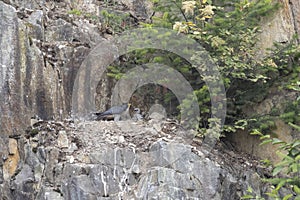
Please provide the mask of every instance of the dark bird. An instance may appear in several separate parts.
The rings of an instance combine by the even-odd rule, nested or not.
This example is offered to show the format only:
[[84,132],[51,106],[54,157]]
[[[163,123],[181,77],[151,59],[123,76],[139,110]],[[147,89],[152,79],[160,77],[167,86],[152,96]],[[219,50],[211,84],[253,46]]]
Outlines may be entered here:
[[94,113],[97,117],[98,119],[102,119],[104,117],[113,115],[114,117],[114,121],[119,121],[120,119],[121,114],[122,114],[129,109],[130,105],[129,103],[126,103],[118,106],[114,106],[107,110],[103,112],[98,112]]

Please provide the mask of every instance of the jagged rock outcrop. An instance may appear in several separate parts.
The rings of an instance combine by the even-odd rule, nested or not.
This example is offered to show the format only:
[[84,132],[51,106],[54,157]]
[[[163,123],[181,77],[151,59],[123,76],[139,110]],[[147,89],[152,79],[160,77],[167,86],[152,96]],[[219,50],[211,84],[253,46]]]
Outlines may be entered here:
[[[19,152],[21,160],[15,173],[11,177],[6,170],[1,178],[0,195],[1,199],[46,199],[69,200],[84,199],[88,200],[97,199],[225,199],[240,199],[249,185],[262,195],[265,190],[264,186],[260,181],[259,176],[255,171],[259,166],[257,161],[250,162],[242,159],[231,151],[210,151],[200,144],[192,144],[186,139],[180,135],[181,130],[175,121],[164,121],[153,126],[152,122],[147,123],[130,121],[110,122],[103,121],[97,122],[85,122],[78,124],[58,123],[42,121],[33,125],[33,127],[28,129],[26,135],[20,135],[18,139],[13,139],[10,155],[15,155]],[[161,127],[160,132],[152,127]]]

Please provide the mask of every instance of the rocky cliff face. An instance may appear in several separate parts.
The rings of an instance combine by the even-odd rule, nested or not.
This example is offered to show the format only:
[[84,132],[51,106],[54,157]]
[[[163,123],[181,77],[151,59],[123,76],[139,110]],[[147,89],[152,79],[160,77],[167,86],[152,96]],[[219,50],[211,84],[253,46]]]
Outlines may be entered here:
[[[0,10],[1,20],[0,24],[1,34],[0,42],[1,46],[0,59],[1,64],[0,73],[0,104],[1,108],[0,125],[0,131],[7,135],[22,132],[33,116],[37,116],[42,119],[62,119],[70,115],[71,109],[71,95],[73,88],[73,84],[77,71],[85,57],[90,51],[94,47],[102,40],[111,36],[105,32],[111,32],[99,19],[99,13],[102,9],[104,5],[106,7],[112,4],[107,2],[82,0],[74,1],[34,1],[9,0],[5,1],[0,1]],[[129,1],[124,1],[112,3],[115,7],[127,12],[134,16],[134,20],[141,19],[147,20],[151,14],[148,4],[141,0]],[[103,88],[109,87],[104,84]]]
[[[299,35],[300,31],[300,4],[298,0],[292,0],[288,1],[284,0],[279,0],[281,7],[277,13],[270,18],[266,19],[263,23],[262,33],[260,39],[259,46],[261,50],[260,55],[264,55],[267,48],[271,48],[274,42],[283,43],[291,42],[292,39],[295,34]],[[300,43],[300,39],[298,39],[298,43]]]
[[[96,34],[90,34],[85,32],[80,28],[72,24],[65,19],[56,19],[49,7],[33,7],[32,3],[23,2],[19,4],[15,2],[16,8],[0,1],[1,19],[1,69],[0,73],[2,78],[1,89],[1,132],[7,135],[11,135],[17,133],[22,132],[26,126],[30,121],[30,117],[36,115],[40,118],[45,119],[58,119],[65,118],[70,111],[69,101],[72,89],[72,81],[81,62],[89,50],[86,46],[95,42],[101,37]],[[21,6],[26,4],[26,7]]]
[[[249,186],[256,190],[258,195],[262,195],[266,189],[260,181],[259,175],[255,172],[261,169],[257,161],[252,160],[251,162],[229,150],[225,151],[223,147],[215,147],[219,150],[210,151],[199,143],[190,144],[189,140],[183,140],[182,131],[175,121],[158,122],[153,120],[147,123],[137,123],[132,121],[114,122],[84,122],[75,125],[67,122],[54,123],[43,121],[38,122],[28,129],[25,135],[9,139],[9,157],[5,160],[3,171],[0,175],[0,199],[32,199],[47,200],[112,199],[236,199],[240,199]],[[15,160],[19,163],[15,168],[11,168]]]
[[[112,3],[129,12],[135,18],[148,20],[151,15],[150,4],[141,0],[104,1],[90,0],[58,0],[54,1],[10,0],[0,0],[0,158],[0,199],[146,199],[239,199],[249,185],[261,194],[265,191],[256,172],[256,166],[231,152],[213,151],[208,154],[205,148],[194,146],[169,131],[153,128],[153,124],[145,127],[131,122],[118,124],[118,129],[114,123],[106,122],[83,123],[75,126],[66,122],[51,122],[41,121],[31,126],[31,117],[37,116],[45,120],[61,121],[71,114],[71,94],[76,73],[85,57],[98,42],[110,37],[110,30],[104,31],[101,22],[71,11],[79,10],[98,16],[103,2]],[[292,33],[300,33],[299,11],[300,7],[298,0],[291,0],[266,30],[264,47],[269,47],[275,37],[278,42],[290,41]],[[282,26],[284,31],[274,35]],[[106,88],[104,80],[102,88]]]

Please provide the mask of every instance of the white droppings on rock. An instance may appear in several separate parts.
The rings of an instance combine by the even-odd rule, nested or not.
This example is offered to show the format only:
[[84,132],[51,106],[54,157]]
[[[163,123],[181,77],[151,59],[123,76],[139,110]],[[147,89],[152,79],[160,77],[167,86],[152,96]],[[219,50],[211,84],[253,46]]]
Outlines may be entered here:
[[120,143],[124,143],[125,142],[125,138],[122,134],[121,136],[119,136],[118,142]]
[[68,148],[69,146],[68,142],[69,143],[68,137],[66,131],[62,130],[60,132],[59,130],[58,136],[58,140],[57,142],[59,147],[62,148]]

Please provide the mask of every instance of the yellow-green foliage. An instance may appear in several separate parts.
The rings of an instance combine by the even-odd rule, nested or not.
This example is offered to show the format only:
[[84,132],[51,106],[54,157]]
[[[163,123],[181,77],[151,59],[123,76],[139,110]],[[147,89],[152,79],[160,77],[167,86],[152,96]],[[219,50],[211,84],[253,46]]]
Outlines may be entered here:
[[[266,144],[270,143],[278,146],[277,154],[281,157],[281,162],[280,162],[273,166],[272,173],[272,177],[263,179],[263,180],[272,184],[273,186],[269,192],[265,194],[274,199],[290,199],[290,198],[299,200],[300,198],[300,140],[296,139],[291,142],[286,142],[281,140],[277,138],[273,138],[269,135],[264,135],[258,131],[256,131],[252,134],[259,135],[262,142],[261,144]],[[262,200],[264,198],[254,196],[251,188],[247,191],[247,195],[244,196],[243,199],[253,199],[257,198]],[[294,193],[287,194],[283,197],[280,196],[280,190],[283,186],[288,189]],[[292,126],[300,132],[300,126],[293,124],[289,124]]]
[[78,16],[82,15],[82,11],[81,11],[77,9],[73,9],[69,11],[68,10],[68,14],[78,15]]
[[129,19],[129,14],[127,13],[116,12],[112,10],[105,9],[100,12],[100,18],[102,22],[104,27],[102,28],[108,28],[112,29],[112,32],[115,33],[119,33],[124,31],[132,27],[134,24],[131,23]]

